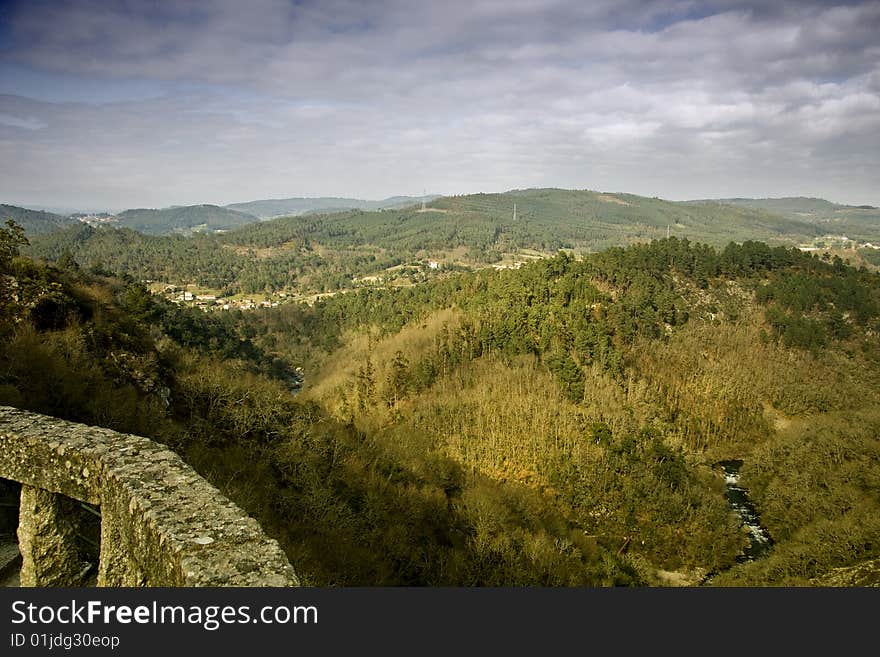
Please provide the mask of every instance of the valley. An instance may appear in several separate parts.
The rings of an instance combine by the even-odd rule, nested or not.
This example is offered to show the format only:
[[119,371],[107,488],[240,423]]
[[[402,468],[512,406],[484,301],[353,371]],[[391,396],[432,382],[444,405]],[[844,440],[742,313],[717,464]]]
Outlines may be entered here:
[[[880,550],[880,349],[880,278],[869,262],[847,262],[848,250],[826,255],[797,248],[829,232],[818,220],[717,203],[682,204],[622,194],[561,190],[522,190],[501,194],[438,198],[419,208],[282,217],[217,234],[147,235],[128,229],[75,226],[27,238],[6,228],[5,243],[0,403],[151,437],[171,447],[276,536],[306,582],[321,586],[372,585],[536,586],[689,585],[726,586],[819,585],[850,571],[863,578]],[[774,544],[762,556],[747,560],[749,537],[728,501],[719,462],[740,461],[737,477]]]

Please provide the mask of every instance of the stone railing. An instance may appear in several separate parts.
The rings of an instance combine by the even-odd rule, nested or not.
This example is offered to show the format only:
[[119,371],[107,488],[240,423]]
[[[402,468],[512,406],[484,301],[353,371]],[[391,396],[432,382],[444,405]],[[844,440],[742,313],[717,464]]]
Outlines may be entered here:
[[66,421],[0,405],[0,477],[22,483],[18,538],[22,559],[20,580],[23,586],[81,586],[82,569],[76,546],[79,501],[100,507],[100,553],[97,571],[97,586],[299,586],[297,576],[277,542],[267,537],[259,525],[168,449],[148,439]]

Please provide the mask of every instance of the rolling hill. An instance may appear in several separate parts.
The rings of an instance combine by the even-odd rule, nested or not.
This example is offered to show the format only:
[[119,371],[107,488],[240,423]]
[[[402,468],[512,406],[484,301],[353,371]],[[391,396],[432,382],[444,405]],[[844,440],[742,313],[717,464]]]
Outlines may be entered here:
[[57,229],[79,224],[78,220],[68,217],[52,213],[24,208],[0,203],[0,222],[4,222],[8,219],[11,219],[24,228],[26,235],[31,236],[48,233]]
[[852,239],[867,241],[880,241],[880,208],[868,205],[846,205],[834,203],[820,198],[798,197],[749,199],[743,198],[718,199],[714,201],[699,201],[694,203],[715,202],[730,206],[770,212],[793,220],[813,224],[824,234],[845,234]]
[[228,230],[258,221],[257,216],[214,205],[204,204],[189,206],[179,206],[161,209],[129,209],[117,215],[118,225],[149,234],[163,234],[175,232],[187,233],[204,230],[212,231],[221,230]]
[[[289,216],[251,223],[224,234],[201,234],[187,240],[180,235],[146,236],[131,230],[105,229],[61,231],[34,242],[29,253],[52,260],[68,249],[82,266],[100,266],[141,278],[179,283],[191,282],[212,288],[250,293],[266,290],[295,290],[301,293],[347,289],[359,278],[385,275],[390,268],[434,258],[448,266],[483,267],[501,261],[553,254],[564,248],[583,254],[669,236],[722,247],[730,241],[761,240],[776,245],[794,246],[816,237],[825,230],[812,223],[760,210],[719,203],[678,203],[626,194],[612,194],[586,190],[530,189],[497,194],[479,194],[437,198],[424,209],[417,206],[394,210],[373,211],[353,210],[334,214]],[[161,232],[155,210],[138,215],[152,222],[149,233]],[[165,220],[175,211],[191,217],[192,207],[163,210]],[[205,220],[204,206],[198,206],[197,217],[184,226]],[[141,220],[127,224],[147,233]],[[118,218],[132,217],[131,210]]]
[[317,217],[288,217],[250,226],[225,238],[238,245],[275,246],[297,239],[309,239],[331,248],[349,248],[370,246],[415,254],[421,252],[433,253],[463,248],[489,255],[525,249],[553,252],[561,248],[590,251],[663,237],[669,232],[672,236],[719,245],[732,240],[759,239],[777,243],[795,244],[817,234],[817,227],[811,223],[767,212],[717,203],[684,204],[626,194],[610,194],[586,190],[528,189],[496,194],[479,194],[445,197],[434,200],[424,210],[415,207],[383,212],[352,211]]

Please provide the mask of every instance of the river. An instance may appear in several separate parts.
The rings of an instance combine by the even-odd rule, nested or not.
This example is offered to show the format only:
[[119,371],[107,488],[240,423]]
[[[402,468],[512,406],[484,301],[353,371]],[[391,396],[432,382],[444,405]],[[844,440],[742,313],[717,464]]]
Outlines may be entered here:
[[[750,562],[767,555],[772,547],[773,541],[768,531],[761,525],[759,516],[749,497],[746,489],[739,485],[740,476],[739,471],[743,464],[742,460],[719,461],[716,465],[722,468],[725,478],[726,489],[725,493],[727,501],[730,507],[740,518],[749,535],[749,544],[736,558],[736,564]],[[720,573],[711,571],[701,580],[700,585],[707,585]]]
[[738,514],[749,533],[749,544],[737,558],[737,563],[743,563],[753,561],[766,555],[772,547],[773,541],[768,531],[760,524],[760,518],[745,489],[739,485],[739,472],[744,461],[738,460],[732,460],[719,462],[725,474],[726,496],[729,506]]

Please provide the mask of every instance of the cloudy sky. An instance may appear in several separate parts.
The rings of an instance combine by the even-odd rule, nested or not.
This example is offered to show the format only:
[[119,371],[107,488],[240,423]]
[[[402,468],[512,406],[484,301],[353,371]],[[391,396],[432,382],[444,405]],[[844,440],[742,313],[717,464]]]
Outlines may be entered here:
[[833,5],[826,2],[573,0],[384,0],[56,1],[0,2],[0,202],[86,209],[110,209],[301,196],[350,196],[373,199],[399,194],[492,192],[534,186],[628,192],[671,199],[808,195],[846,203],[880,203],[880,1]]

